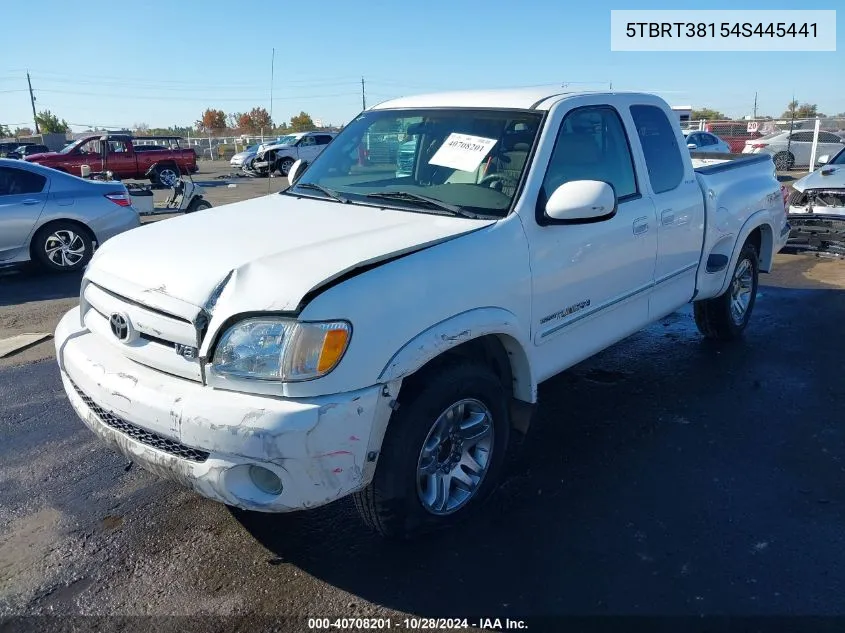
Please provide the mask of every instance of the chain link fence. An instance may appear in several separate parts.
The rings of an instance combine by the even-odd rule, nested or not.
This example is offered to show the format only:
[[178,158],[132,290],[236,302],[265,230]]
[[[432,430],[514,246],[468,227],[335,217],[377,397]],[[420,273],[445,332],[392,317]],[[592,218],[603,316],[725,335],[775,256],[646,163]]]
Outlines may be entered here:
[[[731,153],[765,153],[771,155],[779,170],[786,171],[795,169],[805,171],[815,169],[824,157],[831,158],[845,147],[845,118],[826,117],[809,119],[759,119],[737,120],[692,120],[681,124],[684,130],[706,132],[717,137],[729,146]],[[707,136],[699,136],[697,140],[708,141]],[[706,146],[698,148],[706,151]]]

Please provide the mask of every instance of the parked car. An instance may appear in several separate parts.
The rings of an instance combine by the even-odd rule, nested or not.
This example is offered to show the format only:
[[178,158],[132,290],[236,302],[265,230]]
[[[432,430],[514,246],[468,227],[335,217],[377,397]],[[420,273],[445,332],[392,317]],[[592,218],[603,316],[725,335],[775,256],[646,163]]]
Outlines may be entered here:
[[[81,175],[82,165],[88,165],[92,172],[101,171],[105,167],[120,179],[148,179],[154,184],[170,187],[175,185],[180,175],[198,171],[196,152],[190,148],[180,148],[161,145],[142,145],[136,150],[133,145],[133,137],[129,135],[97,135],[80,139],[57,152],[38,154],[25,157],[27,161],[37,163],[76,175]],[[144,141],[162,140],[169,143],[179,139],[175,137],[143,137]]]
[[791,226],[790,245],[838,255],[845,255],[845,146],[837,154],[820,156],[818,162],[823,166],[793,183],[793,190],[788,199],[788,219]]
[[[801,130],[790,132],[777,132],[758,139],[747,141],[742,153],[765,153],[771,155],[776,165],[779,170],[787,170],[796,167],[809,167],[814,131]],[[843,148],[844,139],[834,133],[823,131],[818,131],[817,156],[834,154]]]
[[248,147],[244,150],[235,154],[230,160],[230,166],[239,169],[243,167],[245,161],[255,156],[259,148],[260,144],[255,144]]
[[46,145],[38,144],[29,144],[27,145],[22,145],[18,147],[13,151],[6,154],[5,158],[16,159],[20,159],[26,156],[48,152],[50,151]]
[[0,143],[0,157],[7,157],[8,154],[16,151],[20,147],[29,145],[33,145],[35,143],[15,141],[10,142],[6,142]]
[[693,151],[719,153],[731,153],[730,146],[721,139],[713,134],[707,132],[693,131],[683,131],[689,149]]
[[299,159],[314,160],[337,134],[333,132],[304,132],[286,136],[278,143],[259,148],[257,154],[252,160],[245,163],[244,168],[258,175],[264,176],[277,171],[282,176],[286,176],[295,161]]
[[[563,93],[535,88],[403,97],[363,111],[308,166],[298,160],[286,191],[145,227],[109,241],[96,254],[83,277],[80,304],[63,317],[54,336],[64,391],[85,425],[140,466],[228,505],[268,513],[314,508],[352,493],[364,520],[383,535],[404,536],[450,524],[472,513],[497,486],[513,439],[528,429],[541,382],[692,302],[697,326],[708,339],[732,340],[742,336],[754,309],[760,271],[768,272],[789,231],[773,164],[768,156],[730,156],[696,169],[670,106],[654,95],[631,93]],[[395,164],[361,171],[357,153],[364,136],[393,122],[418,139],[412,177],[395,177]]]
[[116,235],[139,226],[140,220],[123,183],[87,180],[37,164],[16,160],[0,159],[0,265],[24,262],[32,259],[48,271],[68,272],[82,270],[91,259],[95,245],[99,246]]
[[[748,131],[748,121],[709,121],[705,123],[704,130],[717,136],[729,146],[731,153],[742,153],[745,146],[746,141],[756,139],[762,137],[765,133],[757,130]],[[764,128],[772,123],[762,122]]]

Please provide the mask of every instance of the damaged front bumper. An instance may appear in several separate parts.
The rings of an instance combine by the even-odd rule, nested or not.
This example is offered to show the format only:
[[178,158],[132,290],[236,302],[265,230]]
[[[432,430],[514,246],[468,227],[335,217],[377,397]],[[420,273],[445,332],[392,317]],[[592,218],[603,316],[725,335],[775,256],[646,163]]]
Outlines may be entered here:
[[[79,308],[74,308],[60,321],[55,338],[62,381],[73,408],[88,427],[130,459],[152,473],[176,481],[213,500],[244,509],[268,512],[284,512],[321,506],[366,486],[372,478],[381,442],[391,412],[389,391],[382,385],[344,394],[300,399],[263,396],[214,389],[200,383],[166,374],[131,361],[120,353],[119,342],[108,342],[79,325]],[[269,493],[252,479],[255,466],[272,471],[282,483],[279,493]]]
[[845,255],[845,207],[801,207],[793,206],[789,208],[788,221],[792,228],[787,244],[790,248],[837,255]]

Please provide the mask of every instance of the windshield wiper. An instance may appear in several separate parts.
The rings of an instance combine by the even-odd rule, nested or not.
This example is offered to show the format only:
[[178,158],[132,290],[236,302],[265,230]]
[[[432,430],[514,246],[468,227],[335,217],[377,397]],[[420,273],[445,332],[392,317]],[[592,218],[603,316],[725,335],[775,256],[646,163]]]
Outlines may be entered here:
[[370,198],[392,200],[401,200],[425,203],[433,207],[447,211],[457,216],[471,218],[478,218],[476,214],[466,211],[460,207],[423,195],[410,192],[398,191],[389,191],[366,194],[365,197]]
[[319,191],[329,197],[342,203],[349,203],[349,199],[345,197],[335,190],[327,188],[321,185],[313,183],[298,183],[293,186],[305,189],[311,189]]

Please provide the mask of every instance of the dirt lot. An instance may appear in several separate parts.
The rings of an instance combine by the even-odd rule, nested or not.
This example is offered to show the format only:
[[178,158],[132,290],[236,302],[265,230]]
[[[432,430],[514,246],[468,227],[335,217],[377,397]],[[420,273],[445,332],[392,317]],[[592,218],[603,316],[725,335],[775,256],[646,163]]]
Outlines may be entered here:
[[[687,308],[540,386],[540,409],[521,462],[477,520],[409,546],[382,542],[361,527],[347,499],[310,512],[278,516],[234,512],[134,467],[104,446],[76,418],[63,393],[48,342],[15,357],[0,369],[0,629],[17,630],[147,630],[218,631],[308,630],[306,617],[463,616],[478,624],[480,618],[532,618],[531,631],[610,630],[651,629],[649,620],[613,620],[630,616],[691,617],[660,622],[676,631],[728,629],[723,620],[696,620],[700,616],[831,616],[845,613],[845,433],[841,414],[845,390],[840,371],[845,343],[838,329],[845,306],[845,262],[781,253],[774,274],[763,276],[751,326],[742,342],[724,347],[701,341]],[[56,278],[25,272],[0,278],[0,337],[13,331],[50,330],[61,313],[76,302],[79,278]],[[268,183],[236,180],[237,188],[209,187],[209,198],[218,205],[229,196],[260,195]],[[798,620],[789,630],[810,630]]]

